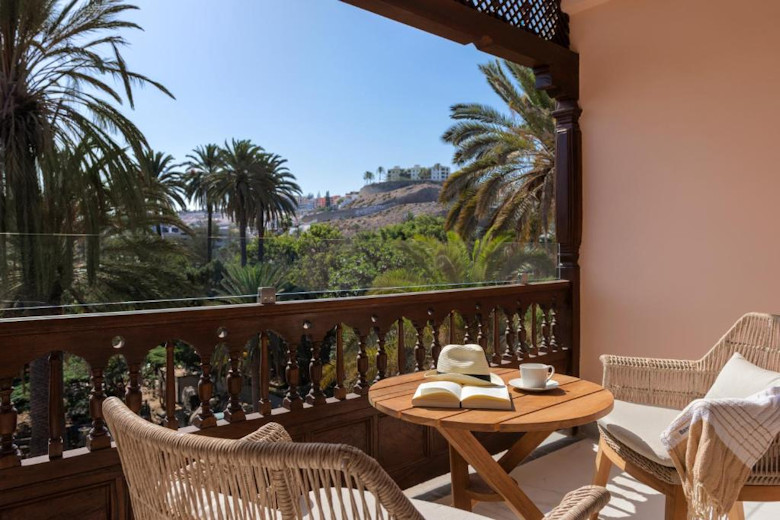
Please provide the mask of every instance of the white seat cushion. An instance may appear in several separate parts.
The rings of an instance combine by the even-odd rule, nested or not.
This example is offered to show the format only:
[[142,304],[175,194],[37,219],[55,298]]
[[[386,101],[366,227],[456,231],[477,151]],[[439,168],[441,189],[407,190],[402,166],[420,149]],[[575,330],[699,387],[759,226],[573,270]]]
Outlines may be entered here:
[[620,442],[646,458],[664,466],[673,467],[673,463],[661,441],[661,432],[680,414],[679,410],[636,404],[624,401],[615,400],[612,412],[598,421],[599,425]]
[[452,507],[436,503],[413,499],[411,500],[415,507],[426,519],[437,520],[443,519],[462,520],[484,520],[488,518],[477,514],[465,511]]
[[734,353],[730,360],[724,365],[712,386],[704,398],[746,398],[769,387],[780,384],[780,373],[764,369],[750,362],[738,353]]

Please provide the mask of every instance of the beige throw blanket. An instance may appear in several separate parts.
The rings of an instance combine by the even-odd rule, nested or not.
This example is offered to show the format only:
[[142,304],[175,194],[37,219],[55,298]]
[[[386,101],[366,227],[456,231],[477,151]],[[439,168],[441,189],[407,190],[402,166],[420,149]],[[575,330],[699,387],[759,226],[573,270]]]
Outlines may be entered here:
[[753,466],[764,454],[780,432],[780,386],[771,387],[744,399],[701,399],[691,402],[662,434],[661,439],[669,453],[681,478],[685,495],[688,502],[689,518],[699,520],[712,520],[725,517],[735,502]]

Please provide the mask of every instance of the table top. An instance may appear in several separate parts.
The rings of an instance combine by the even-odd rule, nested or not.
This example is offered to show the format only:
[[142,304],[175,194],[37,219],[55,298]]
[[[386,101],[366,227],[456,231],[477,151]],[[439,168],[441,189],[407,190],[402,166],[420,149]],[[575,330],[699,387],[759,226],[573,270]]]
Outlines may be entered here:
[[[371,386],[368,396],[370,404],[387,415],[409,422],[429,426],[464,429],[472,431],[528,432],[533,431],[548,431],[584,425],[608,414],[612,409],[614,400],[612,394],[600,385],[571,376],[557,374],[552,377],[560,384],[557,389],[539,393],[528,392],[509,387],[513,410],[452,409],[421,407],[412,407],[411,400],[418,386],[423,380],[423,372],[415,372],[382,380]],[[519,369],[500,368],[491,370],[506,382],[519,376]]]

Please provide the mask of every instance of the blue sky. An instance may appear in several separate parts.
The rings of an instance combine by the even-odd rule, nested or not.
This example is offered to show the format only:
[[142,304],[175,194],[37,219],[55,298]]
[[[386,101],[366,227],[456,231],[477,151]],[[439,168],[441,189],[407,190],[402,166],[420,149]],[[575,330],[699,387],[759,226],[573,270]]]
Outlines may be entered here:
[[234,137],[251,139],[268,150],[286,157],[304,192],[342,193],[362,186],[362,172],[381,166],[451,164],[453,149],[439,138],[450,123],[449,108],[453,103],[473,101],[499,104],[476,67],[491,58],[487,55],[334,0],[135,0],[141,10],[131,15],[146,31],[129,34],[131,46],[124,51],[129,66],[165,84],[176,97],[175,101],[148,87],[136,93],[136,110],[131,116],[148,137],[152,146],[181,160],[194,146]]

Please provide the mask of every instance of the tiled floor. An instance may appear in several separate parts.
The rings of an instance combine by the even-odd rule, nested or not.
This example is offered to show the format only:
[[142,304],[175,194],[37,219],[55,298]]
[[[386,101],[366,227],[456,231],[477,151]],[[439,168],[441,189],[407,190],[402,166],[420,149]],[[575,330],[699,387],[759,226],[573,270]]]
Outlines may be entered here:
[[[522,486],[531,499],[545,512],[555,506],[567,491],[589,483],[592,476],[596,445],[590,438],[573,442],[557,435],[551,440],[555,443],[547,448],[564,445],[564,447],[525,463],[513,471],[512,475]],[[600,518],[605,519],[629,518],[639,520],[663,520],[664,500],[663,496],[624,473],[613,468],[608,488],[612,495],[611,503],[602,511]],[[445,475],[406,490],[408,496],[446,504],[450,503],[449,475]],[[746,503],[746,520],[780,520],[780,503]],[[501,503],[479,503],[473,512],[496,519],[516,519],[513,513]]]

